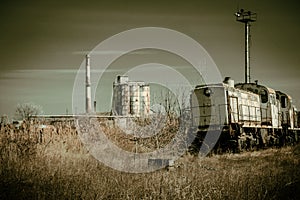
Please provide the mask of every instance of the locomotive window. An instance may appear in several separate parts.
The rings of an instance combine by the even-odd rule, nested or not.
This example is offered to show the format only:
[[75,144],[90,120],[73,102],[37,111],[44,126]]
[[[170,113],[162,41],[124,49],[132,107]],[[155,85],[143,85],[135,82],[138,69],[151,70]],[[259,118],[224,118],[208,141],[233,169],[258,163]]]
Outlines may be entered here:
[[286,97],[285,96],[281,96],[280,103],[281,101],[281,106],[282,108],[286,108]]
[[268,101],[268,92],[265,90],[261,90],[260,94],[261,98],[261,102],[263,103],[267,103]]

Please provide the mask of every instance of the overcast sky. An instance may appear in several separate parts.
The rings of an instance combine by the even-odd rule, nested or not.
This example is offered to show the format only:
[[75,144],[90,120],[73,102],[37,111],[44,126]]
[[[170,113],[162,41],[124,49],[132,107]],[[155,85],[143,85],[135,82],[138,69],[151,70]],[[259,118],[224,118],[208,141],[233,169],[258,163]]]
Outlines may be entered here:
[[[240,0],[172,1],[90,1],[45,1],[1,1],[0,14],[1,27],[0,36],[0,114],[13,115],[17,103],[28,102],[33,102],[42,106],[46,114],[63,114],[67,110],[71,114],[72,94],[73,86],[76,73],[84,59],[84,52],[89,52],[102,41],[118,33],[129,29],[141,27],[162,27],[172,29],[183,33],[191,37],[204,47],[216,63],[223,77],[230,76],[237,82],[244,82],[244,29],[243,24],[236,22],[234,14],[238,7],[258,13],[258,20],[251,27],[251,73],[252,79],[277,90],[281,90],[291,95],[300,110],[300,86],[299,82],[300,70],[300,11],[299,2],[290,0],[282,1]],[[99,109],[104,109],[100,104]]]

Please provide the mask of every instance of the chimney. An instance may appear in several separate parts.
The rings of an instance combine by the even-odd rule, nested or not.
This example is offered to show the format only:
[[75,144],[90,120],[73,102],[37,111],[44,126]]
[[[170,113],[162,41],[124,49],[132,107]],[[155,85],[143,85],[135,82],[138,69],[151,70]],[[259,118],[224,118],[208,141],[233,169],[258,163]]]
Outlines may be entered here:
[[91,89],[90,72],[90,56],[88,53],[86,56],[86,112],[87,114],[91,113]]

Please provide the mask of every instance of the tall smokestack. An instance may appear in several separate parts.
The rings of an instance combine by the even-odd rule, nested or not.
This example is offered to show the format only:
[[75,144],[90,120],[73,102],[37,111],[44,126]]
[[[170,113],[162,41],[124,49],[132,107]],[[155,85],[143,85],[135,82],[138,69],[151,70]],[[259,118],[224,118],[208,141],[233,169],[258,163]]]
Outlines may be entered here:
[[92,108],[91,107],[91,89],[90,72],[90,56],[88,53],[86,56],[86,112],[87,114],[91,113]]
[[96,101],[94,101],[94,113],[96,113]]

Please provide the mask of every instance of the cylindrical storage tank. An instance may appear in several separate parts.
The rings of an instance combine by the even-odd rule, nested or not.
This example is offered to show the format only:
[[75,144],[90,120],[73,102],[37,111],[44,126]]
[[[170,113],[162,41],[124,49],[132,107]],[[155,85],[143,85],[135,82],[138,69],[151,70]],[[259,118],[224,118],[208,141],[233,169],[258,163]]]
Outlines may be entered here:
[[130,109],[129,100],[129,88],[128,84],[122,84],[120,88],[121,88],[121,115],[128,115],[129,113],[129,107]]
[[140,87],[141,91],[141,95],[140,99],[141,98],[140,102],[141,108],[141,114],[143,114],[145,116],[149,115],[150,109],[150,89],[149,85],[144,85]]
[[133,115],[139,115],[140,113],[139,107],[140,109],[139,105],[140,101],[139,90],[139,85],[137,84],[133,84],[131,85],[130,86],[130,113]]

